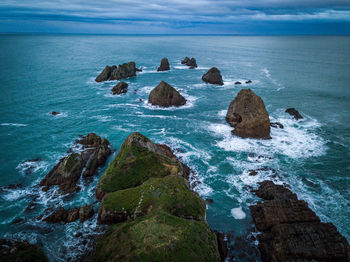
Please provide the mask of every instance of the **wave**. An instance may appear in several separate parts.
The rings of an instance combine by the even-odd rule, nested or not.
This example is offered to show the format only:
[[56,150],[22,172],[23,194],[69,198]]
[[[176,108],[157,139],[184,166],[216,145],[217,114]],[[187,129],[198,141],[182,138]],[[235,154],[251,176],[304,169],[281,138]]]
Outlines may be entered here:
[[26,174],[35,173],[39,171],[43,171],[47,170],[48,166],[48,163],[39,159],[34,159],[32,160],[27,160],[17,165],[16,169],[22,174]]
[[27,124],[15,123],[1,123],[0,125],[3,126],[11,126],[18,127],[22,127],[29,126]]
[[264,73],[265,77],[269,79],[273,84],[277,86],[277,91],[279,91],[285,88],[285,86],[273,78],[272,77],[270,72],[267,68],[263,68],[262,71]]

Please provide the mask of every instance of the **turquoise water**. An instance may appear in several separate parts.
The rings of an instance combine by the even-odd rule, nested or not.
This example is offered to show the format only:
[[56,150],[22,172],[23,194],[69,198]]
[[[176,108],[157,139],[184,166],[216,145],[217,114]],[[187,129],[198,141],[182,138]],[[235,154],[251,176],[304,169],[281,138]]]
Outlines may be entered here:
[[[11,36],[1,35],[0,40],[0,74],[1,78],[0,115],[0,157],[1,161],[0,186],[22,183],[18,189],[1,189],[0,194],[0,236],[27,239],[42,245],[53,260],[62,260],[83,253],[86,247],[73,233],[80,231],[87,235],[96,234],[96,216],[82,224],[48,225],[35,219],[49,206],[62,204],[67,207],[94,202],[94,188],[98,177],[71,200],[41,192],[37,184],[67,151],[78,135],[94,132],[107,138],[116,150],[130,133],[139,131],[158,143],[167,143],[183,161],[196,171],[196,179],[201,182],[195,189],[204,198],[212,198],[215,202],[207,208],[207,221],[214,230],[233,231],[236,236],[243,235],[252,227],[248,206],[258,200],[248,189],[264,179],[272,179],[279,183],[288,183],[300,198],[304,198],[323,221],[332,222],[345,237],[350,240],[350,125],[350,37],[247,37],[213,36]],[[272,140],[263,141],[233,137],[225,120],[226,109],[240,89],[248,87],[263,98],[271,119],[281,122],[285,129],[272,129]],[[113,96],[109,92],[115,82],[94,83],[94,79],[105,66],[131,61],[144,69],[136,78],[128,79],[129,89],[127,95]],[[161,109],[147,104],[148,94],[163,79],[179,90],[188,100],[187,105],[181,108]],[[213,65],[221,70],[226,85],[220,87],[203,84],[200,77]],[[297,123],[283,111],[289,107],[296,107],[305,118]],[[190,70],[179,63],[186,56],[195,57],[199,66],[196,70]],[[172,68],[169,72],[155,72],[162,57],[168,57]],[[249,170],[267,166],[276,169],[276,173],[264,171],[253,177],[248,175]],[[31,172],[25,172],[28,168],[27,159],[42,158],[40,162],[32,164]],[[234,86],[235,81],[250,80],[254,82],[249,85]],[[36,203],[31,211],[24,211],[30,202]],[[24,223],[12,224],[13,219],[24,218]],[[60,111],[61,116],[50,116],[50,111]]]

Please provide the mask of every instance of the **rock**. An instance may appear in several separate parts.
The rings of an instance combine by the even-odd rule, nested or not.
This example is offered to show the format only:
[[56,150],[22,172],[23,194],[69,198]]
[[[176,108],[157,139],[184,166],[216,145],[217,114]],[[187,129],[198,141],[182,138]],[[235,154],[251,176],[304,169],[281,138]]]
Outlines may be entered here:
[[214,232],[216,235],[218,243],[218,248],[220,255],[220,260],[221,262],[225,262],[227,257],[228,257],[228,248],[227,241],[225,239],[225,234],[222,232],[214,231]]
[[249,176],[254,176],[258,174],[259,173],[255,170],[252,170],[249,172]]
[[53,111],[52,110],[51,115],[55,116],[61,114],[60,112]]
[[217,68],[213,67],[207,73],[202,76],[202,80],[207,83],[211,84],[220,85],[224,85],[220,71]]
[[228,111],[226,116],[226,120],[231,126],[235,128],[232,133],[238,136],[245,138],[252,138],[267,139],[271,138],[270,135],[270,123],[269,116],[265,108],[263,100],[258,96],[250,89],[242,89],[238,94],[234,100],[230,103]]
[[285,112],[289,114],[295,118],[297,120],[301,119],[303,118],[298,111],[294,108],[287,108]]
[[161,63],[157,70],[158,71],[166,71],[170,70],[170,66],[169,62],[167,58],[163,58],[161,61]]
[[193,69],[198,67],[196,61],[196,59],[194,58],[192,58],[188,61],[187,61],[186,65],[190,67],[190,69]]
[[186,56],[181,62],[181,64],[187,64],[189,61],[190,60],[189,57]]
[[283,129],[284,127],[281,123],[277,122],[271,122],[270,125],[271,127]]
[[48,260],[44,252],[35,245],[30,244],[26,241],[15,241],[3,239],[0,239],[0,256],[1,262],[47,262]]
[[93,209],[93,205],[88,205],[84,206],[67,210],[66,210],[61,206],[55,211],[51,214],[42,220],[49,223],[59,223],[63,222],[64,223],[68,223],[73,222],[79,219],[80,219],[81,223],[93,216],[94,212]]
[[157,105],[162,107],[179,106],[186,104],[186,99],[175,89],[167,83],[161,80],[160,84],[151,91],[149,97],[149,102],[153,105]]
[[128,85],[127,83],[123,82],[119,82],[118,84],[113,87],[111,91],[112,91],[113,95],[125,93],[127,93]]
[[76,192],[80,189],[77,185],[78,180],[82,177],[89,177],[95,175],[98,168],[99,167],[104,165],[108,157],[111,153],[109,146],[109,142],[105,139],[93,133],[91,133],[79,140],[75,140],[76,144],[81,146],[82,150],[78,152],[69,154],[69,155],[61,159],[51,170],[40,183],[40,186],[44,186],[43,191],[47,191],[51,185],[58,185],[60,192],[64,194]]
[[138,101],[141,102],[144,100],[140,98],[139,97]]
[[315,213],[310,209],[305,201],[299,200],[295,194],[285,187],[280,185],[276,185],[271,181],[266,181],[259,183],[260,187],[255,191],[256,195],[265,200],[250,207],[252,216],[257,229],[263,233],[258,235],[259,245],[259,249],[261,253],[262,261],[344,261],[348,261],[348,256],[349,248],[347,240],[343,237],[331,223],[322,223]]
[[209,198],[205,199],[206,203],[211,204],[215,203],[214,202],[214,200]]
[[237,81],[233,84],[237,85],[241,85],[241,82]]
[[245,82],[247,84],[251,84],[252,82],[253,81],[249,80]]
[[136,72],[141,70],[136,68],[136,66],[135,62],[129,62],[118,66],[118,67],[114,65],[112,66],[108,66],[108,64],[100,74],[95,80],[96,82],[100,82],[110,80],[118,80],[122,79],[136,76]]
[[94,211],[92,203],[91,205],[86,205],[79,208],[79,217],[81,222],[83,222],[87,220],[93,216],[94,215]]

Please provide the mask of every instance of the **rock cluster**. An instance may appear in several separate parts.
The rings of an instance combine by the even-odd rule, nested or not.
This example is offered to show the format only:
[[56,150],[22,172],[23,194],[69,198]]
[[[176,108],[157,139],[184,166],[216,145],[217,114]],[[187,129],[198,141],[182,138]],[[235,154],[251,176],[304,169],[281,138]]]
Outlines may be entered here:
[[202,76],[202,80],[207,83],[211,84],[220,85],[224,85],[222,78],[221,73],[216,67],[213,67],[206,73]]
[[161,81],[159,85],[152,90],[149,95],[149,102],[153,105],[157,105],[162,107],[179,106],[186,104],[186,99],[174,88],[170,85],[164,81]]
[[287,108],[285,112],[292,116],[297,120],[301,119],[303,118],[299,112],[294,108]]
[[111,91],[113,94],[114,95],[118,94],[127,93],[128,85],[127,83],[123,82],[119,82],[118,84],[113,87]]
[[309,208],[306,202],[302,200],[298,200],[297,196],[288,189],[280,185],[276,185],[271,181],[265,181],[260,183],[259,189],[255,191],[256,195],[265,200],[250,207],[252,216],[257,229],[262,232],[258,237],[259,243],[259,249],[261,253],[262,261],[333,261],[348,261],[348,256],[349,248],[347,240],[341,236],[333,224],[329,223],[322,223],[315,213]]
[[114,224],[96,245],[94,253],[94,261],[208,261],[220,261],[216,237],[209,227],[205,220],[206,206],[204,201],[194,192],[190,190],[187,179],[190,171],[188,167],[179,161],[168,146],[154,143],[139,133],[132,133],[124,142],[119,152],[99,181],[97,193],[97,197],[102,200],[98,214],[98,219],[100,223]]
[[61,193],[72,193],[81,189],[77,185],[78,180],[82,177],[89,177],[95,175],[98,167],[103,166],[111,152],[108,140],[104,139],[93,133],[91,133],[76,141],[76,145],[81,147],[81,151],[71,153],[67,156],[61,159],[41,181],[39,186],[44,186],[43,191],[45,191],[51,186],[58,185]]
[[43,219],[43,221],[50,223],[62,223],[60,222],[68,223],[73,222],[79,219],[80,219],[81,223],[93,216],[94,212],[92,203],[91,205],[87,205],[67,210],[62,207],[60,207],[50,215]]
[[141,70],[136,68],[136,66],[135,62],[129,62],[121,65],[118,65],[118,67],[114,65],[113,66],[109,66],[107,65],[104,69],[100,74],[100,75],[96,77],[95,81],[97,82],[101,82],[109,80],[118,80],[122,79],[136,76],[136,72]]
[[46,256],[43,251],[42,251],[36,246],[29,243],[25,241],[13,241],[2,239],[0,239],[0,258],[1,262],[33,262],[31,261],[40,262],[47,262],[48,260]]
[[235,129],[231,132],[238,136],[245,138],[249,138],[270,139],[270,123],[269,116],[266,110],[263,100],[258,96],[250,89],[242,89],[238,94],[234,100],[230,103],[226,117],[226,121]]
[[190,69],[193,69],[198,67],[196,61],[196,59],[194,58],[185,57],[184,60],[181,61],[181,64],[185,64],[185,65],[189,66]]
[[161,61],[161,63],[157,70],[158,71],[166,71],[170,70],[170,66],[169,62],[167,58],[163,58]]

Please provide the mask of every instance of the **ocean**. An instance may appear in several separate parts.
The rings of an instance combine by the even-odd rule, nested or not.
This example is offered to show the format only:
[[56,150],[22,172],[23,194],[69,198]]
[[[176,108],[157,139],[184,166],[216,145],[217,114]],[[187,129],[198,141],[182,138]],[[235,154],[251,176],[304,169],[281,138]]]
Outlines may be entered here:
[[[209,198],[215,201],[207,206],[207,221],[212,229],[227,232],[243,238],[253,229],[249,206],[259,200],[251,191],[261,181],[268,179],[280,184],[288,184],[298,197],[305,200],[323,221],[333,223],[350,242],[350,37],[344,36],[116,36],[90,35],[0,35],[0,146],[0,158],[2,165],[0,176],[0,238],[14,238],[25,239],[42,246],[52,261],[65,261],[69,258],[76,258],[91,246],[75,237],[76,231],[88,236],[99,234],[95,216],[83,223],[49,225],[36,219],[49,206],[73,207],[93,203],[96,184],[107,165],[101,169],[97,177],[72,198],[45,194],[38,186],[39,182],[67,151],[78,136],[94,132],[110,141],[116,152],[109,158],[111,162],[126,137],[137,130],[157,143],[167,143],[179,158],[195,171],[196,190],[204,199]],[[233,136],[225,118],[229,104],[240,90],[248,87],[263,99],[272,121],[278,121],[284,125],[284,129],[271,128],[271,140],[244,139]],[[110,91],[117,81],[97,83],[93,81],[106,65],[122,64],[133,60],[144,71],[125,81],[130,85],[127,94],[113,96]],[[187,100],[187,104],[179,108],[161,109],[147,103],[148,94],[162,79],[175,87]],[[222,72],[224,86],[206,85],[200,77],[214,65]],[[191,70],[180,63],[185,56],[197,58],[198,69]],[[283,111],[294,106],[305,118],[297,121]],[[171,70],[166,72],[156,72],[163,56],[169,59]],[[249,170],[263,168],[256,176],[248,176]],[[51,111],[59,111],[61,115],[51,116]],[[252,80],[252,84],[245,84],[245,80]],[[235,85],[235,81],[242,81],[242,85]],[[27,161],[38,157],[41,161]],[[5,187],[11,184],[20,184],[12,187]]]

